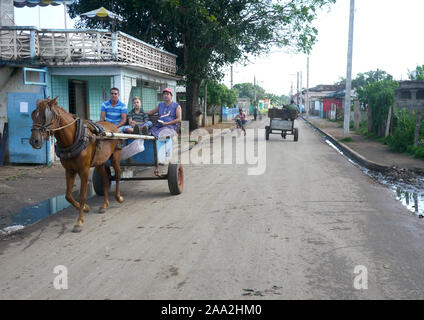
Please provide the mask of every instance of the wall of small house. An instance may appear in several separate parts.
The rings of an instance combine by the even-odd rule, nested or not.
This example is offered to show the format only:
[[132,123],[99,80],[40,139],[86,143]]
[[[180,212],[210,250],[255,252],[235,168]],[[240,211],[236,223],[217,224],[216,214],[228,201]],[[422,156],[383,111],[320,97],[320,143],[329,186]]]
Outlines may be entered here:
[[[23,67],[15,67],[3,66],[0,70],[0,133],[3,133],[4,123],[8,122],[7,109],[7,93],[31,93],[38,94],[45,88],[38,85],[24,85]],[[36,82],[40,82],[40,73],[27,72],[27,81]]]
[[169,86],[175,93],[176,84],[176,80],[168,79],[161,77],[143,73],[129,68],[113,67],[109,66],[101,68],[97,67],[89,68],[71,68],[65,67],[52,69],[51,92],[52,97],[59,96],[58,100],[60,105],[69,111],[69,104],[68,97],[69,93],[68,86],[68,81],[71,79],[87,81],[86,89],[90,115],[91,120],[98,121],[100,117],[101,104],[110,98],[110,88],[117,87],[120,91],[120,100],[127,105],[128,113],[132,108],[132,98],[136,96],[140,97],[142,101],[142,105],[145,111],[149,111],[157,106],[161,99],[161,90]]
[[51,96],[54,97],[58,96],[58,102],[60,106],[69,111],[69,80],[80,80],[86,82],[86,86],[87,106],[89,110],[89,119],[96,121],[100,120],[101,105],[103,102],[110,98],[109,92],[111,87],[111,77],[107,76],[103,77],[99,76],[65,76],[55,75],[51,77]]
[[154,88],[148,87],[142,87],[142,100],[143,108],[146,112],[153,109],[157,106],[159,102],[158,97],[158,92],[160,95],[160,90],[155,90]]
[[343,103],[342,99],[328,98],[322,100],[323,104],[323,111],[324,113],[330,111],[332,103],[333,104],[334,104],[338,107],[336,108],[341,108],[343,107]]
[[[141,98],[142,105],[143,111],[149,111],[155,108],[162,99],[161,88],[162,90],[165,86],[159,82],[136,80],[135,86],[131,86],[130,91],[127,107],[128,107],[128,112],[133,108],[132,103],[132,98],[136,96]],[[175,93],[175,87],[170,86]]]
[[174,92],[174,96],[173,100],[175,101],[176,80],[140,72],[129,68],[120,68],[119,70],[120,74],[114,76],[112,80],[113,83],[116,87],[121,88],[121,99],[127,106],[129,112],[132,108],[132,97],[137,96],[141,97],[142,105],[144,111],[148,111],[154,109],[162,99],[162,90],[167,87],[171,88]]

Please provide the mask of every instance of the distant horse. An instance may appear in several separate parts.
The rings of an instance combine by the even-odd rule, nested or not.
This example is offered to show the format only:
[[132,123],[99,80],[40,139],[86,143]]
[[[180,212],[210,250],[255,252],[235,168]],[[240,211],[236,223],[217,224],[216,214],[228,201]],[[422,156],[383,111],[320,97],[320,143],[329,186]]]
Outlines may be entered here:
[[[57,97],[54,99],[37,100],[37,104],[36,108],[32,113],[33,124],[30,142],[33,148],[40,149],[45,141],[50,135],[54,135],[57,141],[55,148],[62,164],[66,171],[66,200],[79,210],[79,216],[72,232],[78,232],[82,231],[82,225],[84,221],[84,212],[88,212],[89,208],[86,202],[86,194],[90,167],[95,166],[101,176],[104,188],[104,201],[100,208],[99,212],[103,213],[109,205],[108,195],[109,181],[104,163],[111,157],[111,163],[115,171],[116,183],[116,199],[120,204],[124,200],[119,191],[120,164],[121,152],[118,146],[119,140],[109,140],[97,139],[95,134],[93,134],[94,126],[81,119],[77,118],[62,108],[58,106]],[[72,191],[75,179],[77,172],[81,181],[81,185],[78,204],[72,196]],[[117,127],[109,122],[97,122],[107,131],[114,132],[118,132]]]

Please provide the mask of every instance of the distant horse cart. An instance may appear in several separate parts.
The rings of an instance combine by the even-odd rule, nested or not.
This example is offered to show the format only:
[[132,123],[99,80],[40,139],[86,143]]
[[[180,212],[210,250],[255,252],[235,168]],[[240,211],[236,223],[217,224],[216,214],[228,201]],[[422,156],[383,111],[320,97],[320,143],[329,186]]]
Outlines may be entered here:
[[294,125],[295,119],[297,118],[298,114],[297,110],[281,109],[273,108],[268,110],[268,116],[270,119],[270,125],[265,127],[266,140],[269,140],[269,134],[276,134],[280,133],[285,140],[287,135],[294,135],[294,141],[298,141],[299,133],[298,128],[295,128]]
[[[168,163],[168,173],[164,175],[159,175],[158,164],[170,159],[172,155],[172,139],[169,138],[161,141],[152,136],[132,135],[119,133],[117,127],[106,121],[95,123],[89,120],[80,119],[58,106],[57,98],[38,100],[36,108],[32,114],[33,125],[31,131],[30,143],[33,148],[40,149],[49,136],[54,135],[57,141],[55,150],[66,172],[66,200],[79,210],[79,215],[73,232],[81,232],[84,219],[84,213],[90,209],[86,203],[86,194],[90,167],[95,167],[93,174],[93,183],[96,193],[104,196],[104,201],[98,211],[103,214],[109,205],[109,189],[111,180],[116,181],[116,191],[115,198],[121,204],[124,200],[120,193],[120,180],[140,180],[167,179],[171,194],[178,194],[182,192],[183,186],[183,170],[181,165]],[[128,139],[145,139],[146,150],[123,161],[123,165],[150,165],[155,166],[155,178],[121,178],[121,158],[122,148]],[[77,173],[80,177],[81,185],[78,202],[72,197],[72,190]],[[111,175],[111,166],[114,170],[114,176]]]

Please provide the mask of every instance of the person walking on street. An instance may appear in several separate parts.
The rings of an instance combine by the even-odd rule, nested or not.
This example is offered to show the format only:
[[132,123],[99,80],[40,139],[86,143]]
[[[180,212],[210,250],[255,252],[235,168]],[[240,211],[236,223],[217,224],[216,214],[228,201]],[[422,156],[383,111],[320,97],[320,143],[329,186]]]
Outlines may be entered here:
[[109,122],[113,124],[122,132],[123,127],[126,123],[127,119],[127,108],[125,104],[119,100],[119,89],[115,88],[110,88],[110,100],[104,102],[101,106],[100,121],[105,121]]
[[257,106],[255,106],[254,109],[254,114],[253,112],[254,116],[254,121],[256,121],[258,110]]
[[239,108],[239,112],[235,117],[236,121],[243,131],[245,136],[246,136],[246,131],[245,126],[246,122],[247,124],[246,115],[242,108]]

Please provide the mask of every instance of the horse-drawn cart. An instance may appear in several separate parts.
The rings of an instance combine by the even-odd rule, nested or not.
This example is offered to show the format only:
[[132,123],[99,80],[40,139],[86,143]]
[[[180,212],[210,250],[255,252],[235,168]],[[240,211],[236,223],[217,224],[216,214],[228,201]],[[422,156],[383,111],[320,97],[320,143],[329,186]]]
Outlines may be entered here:
[[[152,136],[119,133],[105,132],[104,135],[107,139],[124,139],[124,148],[135,142],[136,139],[144,139],[144,151],[137,153],[126,159],[120,161],[121,173],[120,181],[149,180],[167,180],[169,189],[172,195],[177,195],[182,193],[184,180],[183,173],[183,168],[181,164],[170,162],[173,154],[173,140],[171,136],[164,139],[157,139]],[[100,174],[95,167],[92,178],[94,189],[97,195],[104,195],[103,183]],[[154,176],[137,176],[140,172],[145,170],[140,170],[140,167],[154,167]],[[109,188],[111,184],[110,182],[116,180],[116,177],[112,174],[110,166],[110,161],[105,164],[107,173],[109,180]],[[167,173],[161,173],[159,168],[167,165]]]
[[273,109],[269,109],[268,114],[269,119],[270,117],[270,125],[265,127],[266,140],[269,140],[269,134],[281,133],[281,135],[285,140],[287,135],[294,135],[294,141],[298,141],[299,129],[294,127],[295,120],[297,117],[297,110],[280,109],[274,108]]

